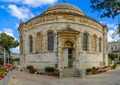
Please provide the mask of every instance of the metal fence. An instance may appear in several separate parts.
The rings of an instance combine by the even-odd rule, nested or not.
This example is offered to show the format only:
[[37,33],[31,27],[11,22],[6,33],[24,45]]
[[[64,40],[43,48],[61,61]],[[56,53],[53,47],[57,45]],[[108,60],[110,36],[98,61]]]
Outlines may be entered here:
[[0,85],[8,85],[11,77],[12,73],[10,70],[5,77],[6,78],[1,79],[0,81]]

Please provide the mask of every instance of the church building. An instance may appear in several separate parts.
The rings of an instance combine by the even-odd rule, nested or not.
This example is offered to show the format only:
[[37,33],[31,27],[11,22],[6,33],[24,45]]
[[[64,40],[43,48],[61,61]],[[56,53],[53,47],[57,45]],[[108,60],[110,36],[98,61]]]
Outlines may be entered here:
[[108,30],[107,26],[103,25],[94,19],[91,18],[86,15],[82,10],[75,6],[71,4],[67,3],[59,3],[51,6],[47,8],[44,12],[37,16],[31,19],[26,22],[21,22],[18,29],[19,30],[20,42],[20,64],[25,67],[29,65],[31,65],[35,68],[39,69],[43,69],[48,66],[54,67],[57,66],[61,73],[66,69],[68,68],[80,70],[80,69],[84,69],[92,67],[100,67],[105,66],[108,64],[107,53],[107,36]]

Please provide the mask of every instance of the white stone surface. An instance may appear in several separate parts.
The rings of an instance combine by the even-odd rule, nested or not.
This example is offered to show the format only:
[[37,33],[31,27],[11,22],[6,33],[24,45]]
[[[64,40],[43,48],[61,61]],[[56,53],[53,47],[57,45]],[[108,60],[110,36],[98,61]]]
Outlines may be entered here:
[[95,75],[91,75],[83,78],[77,77],[68,77],[62,78],[54,77],[43,75],[30,74],[25,72],[15,71],[13,71],[13,75],[14,79],[12,77],[10,82],[9,85],[120,85],[120,68],[115,69],[117,70],[112,70],[108,72],[103,73]]

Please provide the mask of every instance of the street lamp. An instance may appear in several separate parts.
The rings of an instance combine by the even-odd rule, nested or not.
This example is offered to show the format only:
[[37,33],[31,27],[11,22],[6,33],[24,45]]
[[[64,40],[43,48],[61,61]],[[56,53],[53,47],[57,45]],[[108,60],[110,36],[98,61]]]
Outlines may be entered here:
[[4,47],[4,67],[6,63],[6,51]]

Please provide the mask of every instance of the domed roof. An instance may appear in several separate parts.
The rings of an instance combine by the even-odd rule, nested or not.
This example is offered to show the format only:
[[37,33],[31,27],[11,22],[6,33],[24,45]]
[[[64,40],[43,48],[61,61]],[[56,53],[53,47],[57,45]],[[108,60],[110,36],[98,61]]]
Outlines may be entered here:
[[64,8],[65,9],[69,9],[82,12],[79,8],[71,4],[65,3],[58,3],[60,4],[56,4],[49,7],[46,11],[56,9],[60,9]]
[[[43,14],[47,14],[52,12],[53,14],[52,10],[60,10],[58,12],[59,13],[61,9],[69,10],[71,10],[71,13],[77,13],[75,14],[85,15],[79,8],[71,4],[65,3],[61,3],[57,4],[50,6],[47,10],[42,13]],[[66,12],[63,10],[62,10],[62,12]],[[56,11],[53,13],[57,12],[58,11]]]

